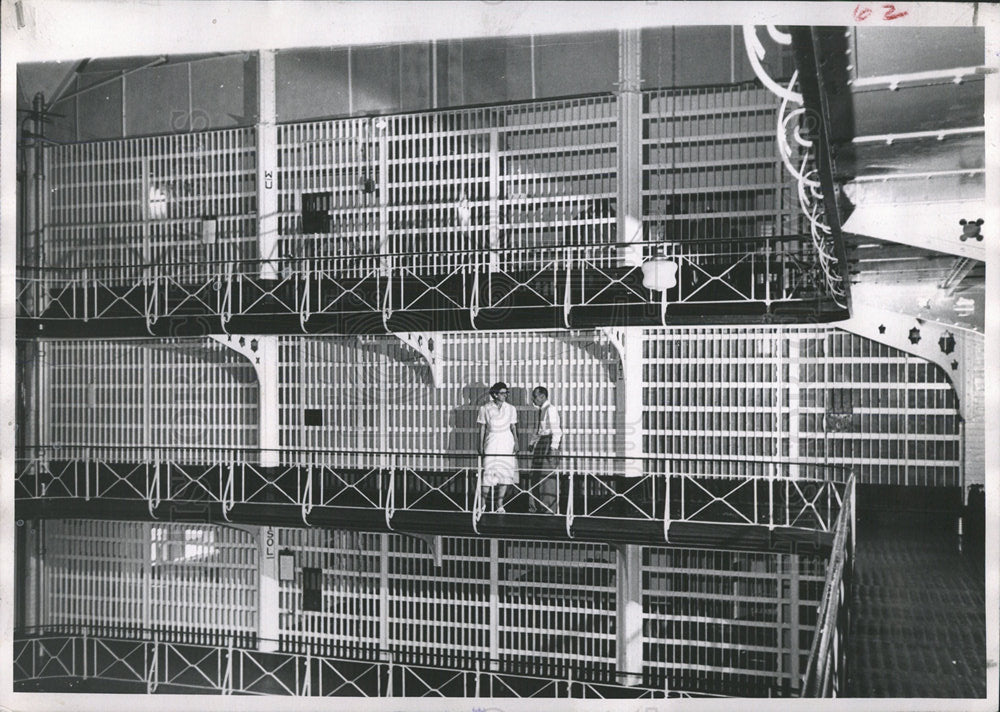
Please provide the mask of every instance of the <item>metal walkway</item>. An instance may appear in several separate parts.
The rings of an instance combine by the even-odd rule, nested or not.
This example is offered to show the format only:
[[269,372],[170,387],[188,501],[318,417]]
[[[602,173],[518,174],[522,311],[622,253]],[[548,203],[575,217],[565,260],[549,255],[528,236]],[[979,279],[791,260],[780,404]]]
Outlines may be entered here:
[[224,460],[216,453],[202,453],[200,462],[153,449],[131,463],[119,461],[111,449],[82,449],[72,457],[51,449],[43,449],[17,461],[15,510],[18,518],[91,518],[314,526],[441,535],[558,539],[770,551],[827,551],[844,499],[848,480],[835,473],[832,479],[796,479],[783,474],[778,463],[771,464],[768,474],[755,476],[705,473],[718,463],[667,462],[667,473],[649,464],[629,477],[619,458],[608,458],[608,467],[586,467],[569,457],[560,472],[523,473],[519,484],[509,487],[506,512],[500,513],[492,491],[481,486],[482,470],[478,457],[451,454],[436,456],[420,453],[374,453],[369,465],[358,466],[358,453],[304,452],[282,454],[299,462],[262,467],[259,452],[233,452]]
[[307,652],[260,652],[230,645],[205,645],[171,642],[153,634],[140,640],[90,636],[85,631],[76,633],[42,633],[18,635],[14,643],[13,668],[16,691],[172,694],[265,695],[304,697],[412,697],[630,699],[720,697],[716,694],[620,685],[613,680],[544,677],[509,671],[511,662],[471,660],[466,668],[445,668],[401,662],[396,654],[386,650],[378,660],[314,655]]

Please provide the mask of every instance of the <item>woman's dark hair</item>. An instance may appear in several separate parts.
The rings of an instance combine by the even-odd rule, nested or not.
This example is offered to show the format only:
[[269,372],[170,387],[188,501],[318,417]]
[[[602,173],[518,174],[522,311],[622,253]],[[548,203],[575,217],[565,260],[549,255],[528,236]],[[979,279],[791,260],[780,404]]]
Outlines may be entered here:
[[502,390],[509,390],[508,386],[503,382],[497,382],[490,387],[489,392],[491,396],[496,394]]

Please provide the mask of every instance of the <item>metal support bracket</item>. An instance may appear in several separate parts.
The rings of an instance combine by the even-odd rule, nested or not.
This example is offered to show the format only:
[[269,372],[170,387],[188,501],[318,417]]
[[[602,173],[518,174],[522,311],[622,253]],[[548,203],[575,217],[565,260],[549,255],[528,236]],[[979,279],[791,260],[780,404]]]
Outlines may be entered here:
[[620,368],[619,373],[620,377],[624,375],[625,359],[625,334],[624,327],[610,326],[603,326],[598,328],[600,332],[604,334],[609,343],[617,354],[619,361]]
[[439,345],[439,339],[433,333],[423,332],[392,332],[395,336],[408,346],[419,353],[425,360],[430,370],[433,386],[438,389],[442,386],[444,361],[440,354]]
[[441,535],[412,534],[412,536],[421,540],[426,543],[433,558],[434,566],[439,569],[442,565],[443,545],[443,539]]

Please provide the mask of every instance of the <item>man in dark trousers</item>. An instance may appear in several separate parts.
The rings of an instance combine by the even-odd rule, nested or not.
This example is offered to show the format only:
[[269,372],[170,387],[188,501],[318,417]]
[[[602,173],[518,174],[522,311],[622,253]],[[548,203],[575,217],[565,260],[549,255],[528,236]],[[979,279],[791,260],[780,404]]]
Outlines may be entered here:
[[532,402],[538,410],[537,423],[531,439],[532,453],[531,469],[535,487],[535,496],[529,499],[528,512],[537,512],[541,502],[541,513],[559,513],[560,497],[557,467],[563,435],[558,409],[550,402],[547,388],[538,385],[532,392]]

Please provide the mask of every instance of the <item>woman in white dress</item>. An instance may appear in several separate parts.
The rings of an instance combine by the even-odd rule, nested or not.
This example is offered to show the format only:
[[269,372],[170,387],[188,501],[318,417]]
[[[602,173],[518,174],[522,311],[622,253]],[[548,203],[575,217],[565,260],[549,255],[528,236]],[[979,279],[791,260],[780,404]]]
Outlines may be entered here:
[[487,498],[494,486],[498,487],[497,513],[505,513],[504,503],[507,487],[519,482],[517,462],[515,456],[518,452],[517,431],[517,410],[506,401],[510,391],[505,383],[497,382],[489,390],[491,401],[480,408],[477,421],[480,425],[480,441],[479,451],[483,457],[483,477],[482,481],[484,501],[489,502]]

